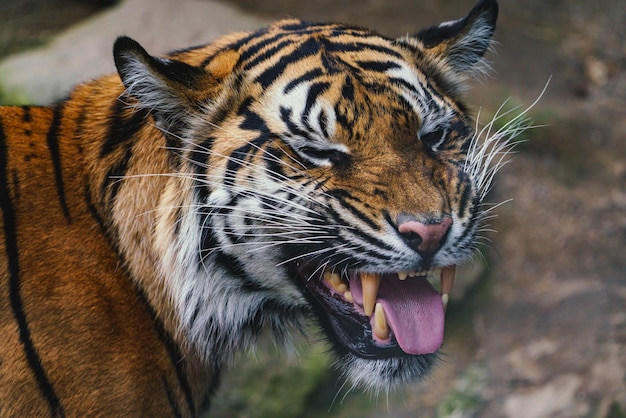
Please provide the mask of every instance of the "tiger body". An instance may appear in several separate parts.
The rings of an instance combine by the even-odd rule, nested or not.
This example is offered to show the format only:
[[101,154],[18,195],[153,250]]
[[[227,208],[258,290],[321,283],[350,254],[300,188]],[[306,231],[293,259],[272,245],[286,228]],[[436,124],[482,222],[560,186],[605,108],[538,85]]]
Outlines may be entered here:
[[[320,322],[338,356],[340,369],[354,384],[379,390],[418,380],[434,365],[441,340],[443,309],[423,280],[407,280],[400,293],[416,292],[425,300],[402,299],[418,318],[419,339],[391,305],[398,297],[387,283],[399,272],[454,266],[470,256],[484,215],[479,208],[486,181],[481,158],[472,157],[473,123],[459,97],[459,82],[479,63],[493,32],[497,7],[493,1],[481,1],[467,18],[426,30],[421,35],[392,40],[360,28],[285,20],[253,34],[231,34],[209,45],[177,51],[162,59],[149,56],[135,41],[120,37],[114,49],[118,73],[78,86],[67,99],[49,107],[0,107],[0,191],[2,215],[0,317],[0,415],[91,416],[95,415],[194,416],[206,408],[224,367],[235,350],[250,346],[263,328],[268,327],[279,342],[288,341],[290,330],[303,328],[309,317]],[[380,337],[366,305],[367,291],[358,279],[367,274],[377,275],[392,330]],[[319,284],[335,271],[353,293]],[[364,335],[351,335],[355,323],[372,325]]]
[[[104,229],[109,219],[101,218],[94,202],[103,203],[106,186],[102,177],[91,180],[88,167],[95,162],[106,164],[102,156],[102,133],[95,120],[88,121],[80,115],[87,111],[107,118],[111,110],[94,95],[94,109],[81,104],[80,94],[92,95],[92,88],[77,89],[72,99],[53,108],[33,107],[0,107],[2,154],[2,202],[4,239],[0,245],[6,257],[2,258],[1,343],[0,416],[39,416],[54,415],[91,416],[102,412],[106,415],[161,415],[175,405],[183,415],[194,415],[209,392],[210,372],[196,368],[187,370],[188,364],[155,315],[145,296],[138,292]],[[147,205],[154,204],[154,197],[143,195],[138,197],[136,210],[143,214]],[[165,169],[167,161],[158,161],[158,153],[142,161],[155,163],[153,170]],[[138,158],[143,154],[138,140],[132,150]],[[197,382],[190,377],[197,373],[203,374]],[[106,157],[119,163],[120,155]],[[181,399],[172,405],[163,400]],[[50,193],[57,190],[56,199]],[[80,128],[81,119],[87,124]]]

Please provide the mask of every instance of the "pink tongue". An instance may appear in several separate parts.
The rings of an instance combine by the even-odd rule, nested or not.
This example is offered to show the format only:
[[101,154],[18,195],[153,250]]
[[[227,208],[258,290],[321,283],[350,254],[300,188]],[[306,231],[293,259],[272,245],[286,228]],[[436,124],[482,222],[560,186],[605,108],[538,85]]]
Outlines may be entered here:
[[[444,311],[441,297],[425,278],[409,278],[403,281],[394,276],[382,276],[377,301],[383,305],[387,321],[392,330],[399,345],[405,353],[415,355],[432,353],[438,350],[443,341],[444,327]],[[355,275],[350,278],[350,289],[355,302],[362,306],[362,295],[361,280]]]

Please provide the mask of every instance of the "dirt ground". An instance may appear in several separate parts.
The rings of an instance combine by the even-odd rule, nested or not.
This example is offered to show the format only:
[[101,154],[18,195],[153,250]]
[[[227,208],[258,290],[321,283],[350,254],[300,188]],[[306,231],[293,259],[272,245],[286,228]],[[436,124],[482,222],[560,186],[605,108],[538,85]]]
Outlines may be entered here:
[[[490,198],[494,203],[514,199],[501,206],[491,226],[499,232],[487,235],[493,243],[483,249],[490,273],[479,279],[451,305],[445,350],[449,359],[421,388],[405,391],[401,404],[379,405],[371,415],[408,416],[504,417],[626,417],[626,24],[626,7],[623,0],[525,0],[500,0],[501,8],[493,77],[473,85],[469,102],[483,106],[482,114],[485,119],[509,96],[512,104],[531,104],[551,77],[547,91],[531,113],[537,125],[547,125],[528,132],[526,142],[520,145],[512,163],[502,170]],[[295,16],[310,20],[336,20],[368,26],[392,37],[416,31],[428,24],[463,16],[473,4],[472,0],[322,0],[306,2],[299,0],[234,0],[229,2],[258,15],[272,18]],[[0,57],[16,50],[10,45],[44,40],[64,26],[96,10],[91,2],[74,0],[29,0],[16,7],[0,1]],[[63,14],[53,12],[63,6]]]

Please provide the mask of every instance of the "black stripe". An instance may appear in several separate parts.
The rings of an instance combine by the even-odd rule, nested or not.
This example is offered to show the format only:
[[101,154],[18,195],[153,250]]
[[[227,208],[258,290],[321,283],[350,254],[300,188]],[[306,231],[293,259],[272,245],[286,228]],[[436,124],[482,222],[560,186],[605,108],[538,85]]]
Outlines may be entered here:
[[[216,139],[214,136],[208,136],[200,144],[194,144],[194,146],[190,152],[189,157],[189,161],[198,179],[203,178],[208,169],[208,165],[214,143]],[[208,189],[205,193],[203,191],[199,201],[203,203],[205,202],[208,195]],[[202,181],[198,181],[198,187],[210,189],[209,185],[205,185]]]
[[8,261],[9,285],[9,292],[11,305],[18,327],[19,335],[27,361],[33,372],[39,388],[46,399],[50,410],[50,414],[54,417],[65,417],[65,412],[55,391],[42,365],[41,360],[33,344],[20,293],[20,272],[16,225],[16,215],[10,198],[8,180],[8,152],[6,142],[6,137],[2,128],[2,120],[0,120],[0,208],[2,208],[5,239],[5,245]]
[[270,131],[264,120],[256,113],[247,108],[252,101],[246,100],[240,107],[238,114],[244,116],[244,120],[240,123],[239,127],[244,130],[255,131],[260,131],[260,135],[246,144],[238,148],[232,152],[228,160],[226,170],[226,175],[224,179],[224,185],[228,187],[233,187],[237,173],[242,166],[245,165],[245,161],[253,157],[260,149],[264,143],[270,140]]
[[126,104],[117,99],[111,107],[111,114],[109,118],[108,124],[110,128],[100,150],[100,157],[107,156],[117,148],[121,144],[131,140],[136,133],[144,126],[148,113],[145,109],[141,109],[133,112],[129,118],[125,118]]
[[353,80],[348,76],[346,76],[344,84],[342,88],[341,97],[342,95],[343,100],[347,101],[348,102],[353,102],[355,99],[355,89]]
[[281,29],[288,32],[296,32],[300,34],[306,34],[316,32],[318,32],[323,29],[325,29],[329,26],[327,24],[319,23],[314,23],[306,21],[299,21],[296,23],[287,24],[280,26]]
[[270,290],[262,285],[262,284],[246,273],[244,265],[241,261],[234,256],[220,252],[219,256],[214,257],[216,265],[224,269],[229,276],[237,278],[237,283],[241,291],[249,293],[256,293]]
[[346,76],[341,95],[342,99],[337,102],[335,106],[335,114],[336,122],[340,124],[347,132],[349,139],[354,137],[354,125],[347,117],[345,112],[346,108],[345,104],[347,103],[352,104],[355,100],[355,90],[354,83],[351,77]]
[[[395,77],[391,77],[389,80],[390,82],[403,87],[407,89],[414,94],[422,99],[426,103],[430,103],[433,99],[433,95],[432,97],[431,91],[435,92],[437,90],[431,90],[429,85],[425,86],[428,88],[423,88],[421,93],[418,91],[415,86],[404,79]],[[438,95],[437,97],[441,98],[443,97]]]
[[[213,227],[211,219],[212,213],[213,213],[211,209],[207,207],[201,207],[198,211],[199,223],[198,227],[200,228],[201,234],[201,240],[200,242],[201,246],[199,254],[198,269],[204,268],[204,261],[212,254],[214,249],[218,248],[218,243],[215,235],[213,232]],[[196,199],[195,202],[200,203],[205,203],[205,201]]]
[[266,88],[274,82],[279,76],[283,74],[288,66],[307,57],[315,54],[320,51],[321,45],[316,39],[309,39],[288,54],[282,56],[275,64],[270,66],[258,76],[256,77],[255,81],[260,83],[263,88]]
[[281,50],[290,45],[293,45],[293,40],[288,39],[277,43],[277,44],[269,48],[252,59],[246,63],[243,69],[245,70],[249,70],[253,68],[265,60],[280,52]]
[[83,147],[78,142],[83,136],[85,131],[86,123],[86,118],[88,111],[88,106],[83,105],[79,114],[76,120],[76,124],[73,139],[77,142],[77,146],[80,154],[84,153]]
[[162,380],[165,392],[169,403],[172,410],[173,416],[177,417],[178,418],[182,418],[182,415],[179,409],[174,395],[169,385],[165,376],[162,376]]
[[[248,59],[262,47],[262,46],[272,42],[276,37],[269,38],[258,43],[258,44],[251,46],[246,50],[244,47],[253,40],[261,38],[267,33],[267,28],[263,28],[251,33],[227,47],[234,50],[243,49],[240,51],[240,57],[237,64],[238,65]],[[227,48],[225,48],[216,52],[215,54],[208,57],[202,62],[201,67],[205,67],[217,56]]]
[[20,198],[20,180],[19,173],[17,168],[12,169],[12,180],[15,199],[17,202]]
[[25,106],[21,106],[21,107],[23,111],[22,117],[22,121],[25,123],[30,123],[32,120],[32,116],[30,111],[31,107],[26,105]]
[[362,61],[357,61],[357,63],[361,68],[365,70],[383,73],[391,69],[395,69],[402,68],[397,63],[390,61],[385,61],[366,60]]
[[306,102],[305,107],[302,114],[301,119],[310,130],[309,120],[308,122],[310,112],[318,97],[328,90],[330,83],[326,82],[317,82],[311,84],[308,93]]
[[269,135],[271,131],[265,122],[263,118],[249,108],[254,104],[254,100],[251,96],[242,102],[238,109],[237,114],[244,117],[244,120],[240,123],[239,127],[244,130],[259,131],[265,135]]
[[[404,57],[400,53],[393,49],[379,45],[370,44],[365,42],[355,42],[347,43],[330,41],[326,43],[326,50],[330,52],[357,52],[374,51],[379,52],[383,54],[390,55],[397,59],[404,60]],[[363,37],[366,39],[368,37]]]
[[283,169],[285,163],[280,159],[280,155],[286,152],[277,147],[271,146],[266,150],[266,154],[270,157],[265,161],[267,172],[273,180],[280,181],[282,182],[286,176]]
[[235,182],[237,174],[239,170],[244,164],[246,156],[253,146],[251,144],[247,144],[235,150],[228,159],[226,167],[226,172],[224,178],[224,184],[228,189],[232,188]]
[[349,199],[354,200],[358,200],[345,190],[341,189],[335,189],[325,192],[329,195],[333,197],[346,209],[371,228],[376,231],[380,230],[380,226],[375,223],[375,222],[362,212],[352,205],[345,200]]
[[[476,212],[472,214],[470,219],[467,223],[463,232],[456,240],[458,242],[463,242],[467,240],[470,235],[475,235],[476,233],[475,229],[478,222],[483,219],[481,215],[485,212]],[[480,202],[478,196],[474,196],[472,200],[473,207],[477,207]]]
[[104,220],[101,217],[92,201],[91,197],[91,193],[90,186],[87,184],[84,191],[86,205],[90,213],[96,221],[103,235],[106,236],[113,247],[116,254],[120,254],[119,253],[116,242],[111,237]]
[[310,133],[306,131],[299,128],[291,119],[292,114],[292,110],[282,106],[280,106],[280,115],[282,122],[286,125],[288,130],[291,135],[306,139],[312,140]]
[[185,362],[179,348],[175,343],[167,331],[143,292],[138,289],[138,293],[150,315],[152,316],[155,329],[160,340],[166,348],[172,364],[175,370],[179,385],[184,395],[191,416],[197,416],[197,412],[195,408],[191,388],[183,369]]
[[[131,158],[133,154],[133,148],[129,144],[121,159],[112,166],[107,173],[101,186],[101,194],[102,202],[107,202],[107,209],[112,209],[117,195],[121,186]],[[106,192],[110,184],[110,192],[107,198]]]
[[62,117],[63,105],[59,104],[54,107],[54,112],[51,124],[47,134],[47,144],[49,149],[54,170],[58,198],[63,213],[69,224],[71,222],[71,218],[67,204],[61,168],[61,157],[58,143]]
[[[468,209],[470,201],[471,195],[471,190],[469,176],[466,172],[460,172],[458,181],[459,187],[463,189],[461,195],[458,212],[459,214],[459,218],[464,218]],[[457,194],[460,192],[457,190]]]
[[[380,249],[393,253],[397,253],[397,249],[374,236],[367,233],[359,229],[350,229],[343,232],[352,237],[356,237],[362,241]],[[384,257],[378,251],[366,249],[362,244],[355,242],[354,238],[346,238],[346,241],[352,245],[359,244],[363,250],[355,249],[352,251],[357,254],[364,254],[369,255],[374,258],[380,259]],[[341,218],[337,215],[335,216],[340,219]]]
[[294,79],[287,84],[283,90],[284,93],[287,94],[293,89],[303,82],[310,81],[314,79],[323,75],[323,71],[319,68],[315,68]]
[[325,138],[329,138],[330,136],[328,128],[328,118],[326,112],[327,111],[322,110],[319,114],[318,119],[318,123],[320,127]]

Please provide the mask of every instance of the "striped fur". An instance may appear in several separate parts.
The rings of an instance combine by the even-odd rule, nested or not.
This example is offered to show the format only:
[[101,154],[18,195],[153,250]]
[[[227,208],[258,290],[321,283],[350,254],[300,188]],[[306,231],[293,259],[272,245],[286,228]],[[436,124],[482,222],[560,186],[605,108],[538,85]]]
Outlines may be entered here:
[[[481,1],[465,19],[440,25],[412,37],[389,39],[364,29],[335,24],[312,24],[294,20],[281,21],[255,33],[229,35],[208,45],[175,52],[164,58],[151,57],[136,41],[120,37],[113,52],[119,73],[78,86],[67,99],[51,107],[0,107],[0,191],[2,215],[0,315],[0,415],[105,416],[195,416],[206,408],[222,369],[235,350],[248,347],[267,326],[279,342],[288,342],[291,330],[303,329],[307,318],[319,319],[338,357],[337,365],[354,384],[383,391],[422,378],[434,363],[437,354],[412,356],[403,353],[385,358],[361,358],[335,339],[309,288],[323,269],[386,272],[421,270],[428,263],[407,246],[396,230],[398,219],[408,213],[426,222],[447,213],[455,222],[431,266],[456,264],[471,256],[485,213],[480,207],[489,153],[474,142],[474,125],[460,99],[461,81],[481,65],[495,26],[496,1]],[[299,278],[305,265],[317,267]]]

